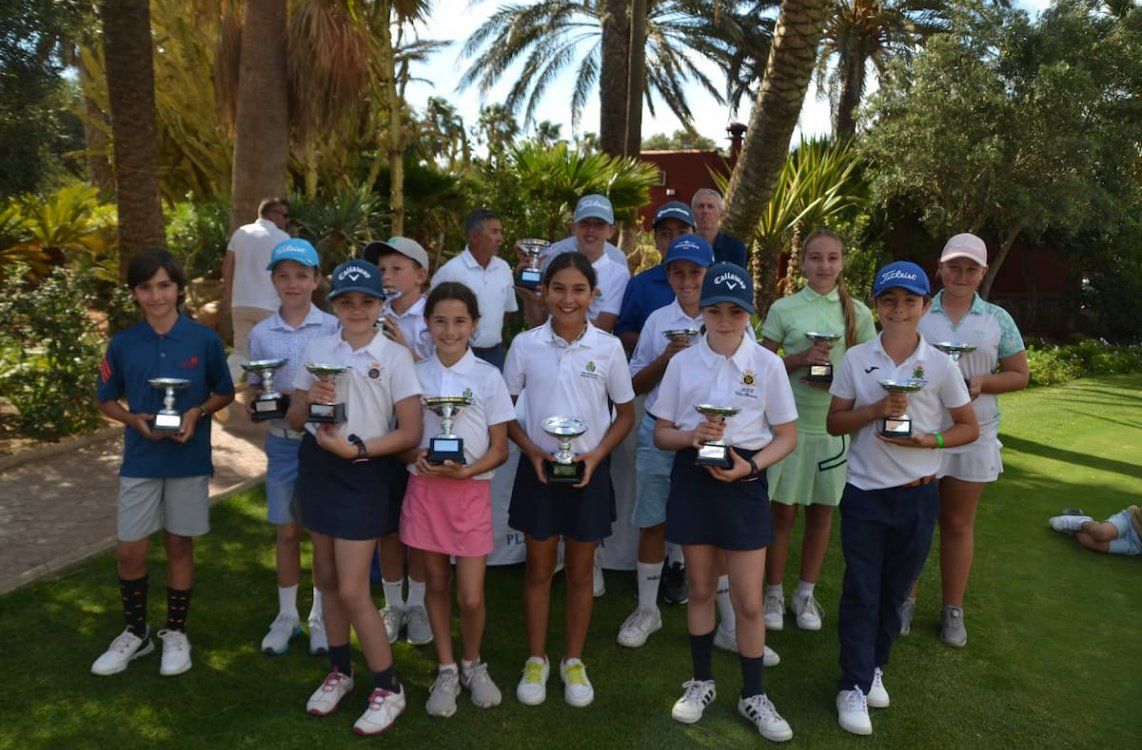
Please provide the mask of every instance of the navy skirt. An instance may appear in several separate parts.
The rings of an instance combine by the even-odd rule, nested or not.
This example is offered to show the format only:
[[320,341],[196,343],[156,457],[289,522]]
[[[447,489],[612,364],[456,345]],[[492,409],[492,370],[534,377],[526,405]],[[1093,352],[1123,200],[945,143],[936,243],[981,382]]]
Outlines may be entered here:
[[307,432],[299,449],[299,467],[296,487],[301,509],[302,526],[310,531],[342,539],[369,540],[397,531],[400,523],[394,524],[389,511],[389,483],[393,463],[385,458],[374,458],[361,464],[339,457],[320,447],[314,437]]
[[[671,484],[666,510],[666,537],[671,542],[683,545],[712,545],[726,550],[743,551],[767,547],[774,539],[765,470],[755,478],[728,483],[717,480],[703,467],[693,465],[698,452],[691,448],[676,452],[671,474]],[[745,458],[752,457],[757,451],[732,448]]]
[[509,509],[509,526],[541,541],[557,535],[584,542],[598,541],[610,537],[616,516],[615,498],[610,475],[610,456],[604,458],[596,468],[586,488],[576,489],[568,484],[544,484],[539,481],[531,462],[525,455],[521,455],[515,477]]
[[389,464],[387,471],[386,481],[388,486],[388,502],[387,527],[391,530],[384,533],[398,533],[404,497],[407,490],[410,475],[405,465],[394,456],[384,456],[372,459],[376,461],[383,461]]

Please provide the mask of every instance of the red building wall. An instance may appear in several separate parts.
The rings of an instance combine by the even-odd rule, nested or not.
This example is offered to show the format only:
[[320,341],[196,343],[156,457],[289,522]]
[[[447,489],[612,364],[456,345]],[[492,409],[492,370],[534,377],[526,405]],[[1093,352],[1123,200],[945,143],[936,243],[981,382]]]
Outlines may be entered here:
[[654,213],[657,208],[668,201],[677,200],[689,204],[695,192],[702,188],[718,189],[712,174],[720,172],[728,177],[732,167],[731,161],[717,151],[711,150],[677,150],[673,151],[643,151],[640,155],[641,160],[655,164],[661,172],[661,184],[650,187],[650,203],[639,210],[639,215],[644,231],[650,231]]

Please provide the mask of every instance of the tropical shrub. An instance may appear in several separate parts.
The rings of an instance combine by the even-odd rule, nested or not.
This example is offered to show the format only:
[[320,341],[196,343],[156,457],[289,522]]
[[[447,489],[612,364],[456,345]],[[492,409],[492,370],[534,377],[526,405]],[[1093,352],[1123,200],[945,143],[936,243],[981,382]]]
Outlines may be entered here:
[[1030,386],[1056,385],[1084,376],[1125,374],[1142,372],[1142,345],[1113,345],[1098,339],[1088,339],[1078,344],[1061,346],[1033,342],[1028,344],[1027,353],[1031,376]]

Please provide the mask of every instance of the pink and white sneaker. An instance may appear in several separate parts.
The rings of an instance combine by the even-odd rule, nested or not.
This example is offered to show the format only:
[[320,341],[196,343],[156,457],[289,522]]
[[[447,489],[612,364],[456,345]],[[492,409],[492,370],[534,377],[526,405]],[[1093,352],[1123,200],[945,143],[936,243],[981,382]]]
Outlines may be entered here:
[[365,711],[355,723],[353,729],[356,734],[367,736],[381,734],[390,728],[396,719],[404,710],[406,706],[406,699],[403,689],[399,692],[392,692],[379,688],[374,690],[370,696],[368,706]]
[[328,674],[318,689],[312,694],[307,703],[307,712],[312,715],[322,717],[329,715],[336,710],[341,700],[354,689],[353,677],[334,670]]

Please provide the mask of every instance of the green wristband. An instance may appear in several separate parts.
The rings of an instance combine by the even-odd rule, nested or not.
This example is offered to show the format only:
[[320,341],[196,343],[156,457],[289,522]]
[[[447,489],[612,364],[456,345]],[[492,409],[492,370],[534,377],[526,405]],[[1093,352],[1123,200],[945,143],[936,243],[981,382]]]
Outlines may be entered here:
[[942,433],[938,432],[934,432],[933,434],[936,439],[937,444],[934,448],[944,448],[944,439]]

